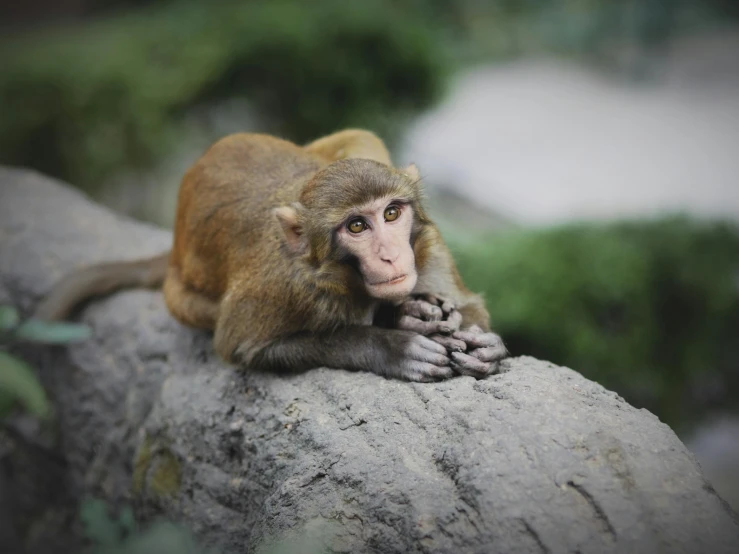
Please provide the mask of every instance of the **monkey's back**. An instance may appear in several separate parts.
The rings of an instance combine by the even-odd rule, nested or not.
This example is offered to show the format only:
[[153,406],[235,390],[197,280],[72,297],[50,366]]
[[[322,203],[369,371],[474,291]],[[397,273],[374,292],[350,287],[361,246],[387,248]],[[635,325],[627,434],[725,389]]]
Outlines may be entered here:
[[[226,137],[213,145],[187,172],[180,187],[174,235],[174,244],[170,260],[170,278],[178,278],[187,289],[217,302],[226,291],[229,279],[250,279],[249,266],[260,266],[260,275],[284,258],[275,255],[281,248],[279,224],[271,212],[273,208],[297,201],[302,188],[327,161],[290,142],[266,135],[241,133]],[[280,268],[275,266],[271,270],[280,274]]]

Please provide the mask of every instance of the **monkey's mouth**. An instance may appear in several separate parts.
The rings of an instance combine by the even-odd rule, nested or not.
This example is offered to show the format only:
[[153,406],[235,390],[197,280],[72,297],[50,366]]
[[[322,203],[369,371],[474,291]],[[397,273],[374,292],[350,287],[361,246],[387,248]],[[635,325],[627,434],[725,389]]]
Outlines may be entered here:
[[394,285],[403,282],[407,278],[407,274],[402,274],[404,275],[397,276],[385,281],[378,282],[369,284],[373,286]]

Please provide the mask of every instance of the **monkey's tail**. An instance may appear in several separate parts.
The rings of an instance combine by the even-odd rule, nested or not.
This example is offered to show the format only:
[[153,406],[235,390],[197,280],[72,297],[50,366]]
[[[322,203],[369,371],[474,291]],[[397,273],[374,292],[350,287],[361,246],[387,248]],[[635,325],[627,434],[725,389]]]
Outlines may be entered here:
[[33,317],[47,321],[56,321],[65,319],[82,303],[94,297],[106,295],[122,289],[139,287],[152,288],[160,286],[166,277],[170,252],[166,252],[151,258],[126,262],[116,262],[99,264],[77,270],[64,277],[55,285],[47,296],[37,307]]

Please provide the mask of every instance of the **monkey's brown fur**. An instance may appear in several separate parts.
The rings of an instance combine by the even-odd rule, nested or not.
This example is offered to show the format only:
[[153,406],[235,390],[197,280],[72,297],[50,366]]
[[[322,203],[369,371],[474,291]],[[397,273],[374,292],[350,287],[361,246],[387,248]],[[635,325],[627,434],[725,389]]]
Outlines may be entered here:
[[[450,299],[462,315],[464,329],[474,325],[489,331],[488,314],[481,299],[464,286],[449,251],[423,209],[418,175],[391,167],[389,154],[382,141],[368,131],[350,130],[322,138],[304,147],[271,136],[256,134],[234,134],[215,143],[184,176],[179,194],[172,252],[147,261],[101,266],[76,273],[64,280],[37,310],[37,316],[48,319],[62,318],[86,297],[136,285],[153,286],[164,278],[164,295],[170,311],[180,321],[191,326],[214,330],[215,348],[225,360],[266,365],[328,365],[325,357],[364,369],[362,360],[335,358],[332,340],[339,329],[353,329],[346,337],[358,337],[356,327],[368,330],[380,302],[367,296],[357,271],[342,255],[332,237],[351,209],[372,199],[388,197],[406,199],[413,205],[414,223],[411,238],[418,276],[414,294],[427,293]],[[299,206],[298,231],[310,245],[305,253],[292,251],[274,211],[278,206]],[[288,337],[323,339],[326,348],[305,356],[305,345],[271,355],[267,348]],[[91,272],[120,275],[120,282],[101,285]],[[377,342],[388,338],[377,335]]]

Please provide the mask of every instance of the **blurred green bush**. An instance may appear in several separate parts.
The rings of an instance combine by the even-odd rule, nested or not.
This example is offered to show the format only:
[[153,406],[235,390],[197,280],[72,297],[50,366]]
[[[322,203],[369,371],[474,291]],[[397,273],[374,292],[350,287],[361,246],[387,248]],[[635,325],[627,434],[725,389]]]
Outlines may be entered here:
[[547,230],[518,230],[470,240],[449,240],[469,288],[484,292],[495,329],[500,332],[513,355],[531,355],[569,366],[623,395],[632,404],[650,409],[664,421],[678,426],[694,421],[712,409],[739,408],[739,228],[726,223],[700,223],[681,217],[648,222],[568,225]]
[[176,138],[183,113],[194,106],[236,96],[246,97],[260,114],[274,121],[273,131],[301,142],[346,126],[363,126],[391,138],[406,116],[429,105],[440,92],[444,69],[443,52],[428,24],[411,17],[395,2],[347,2],[332,0],[313,3],[296,0],[251,0],[242,2],[178,2],[52,28],[43,28],[3,40],[0,46],[3,67],[0,76],[0,163],[29,166],[80,185],[89,185],[126,167],[144,165],[160,157]]
[[375,0],[371,2],[335,0],[212,0],[100,0],[81,10],[88,16],[61,25],[45,25],[0,38],[0,163],[31,167],[88,188],[123,170],[145,166],[162,158],[182,133],[184,115],[194,108],[237,97],[246,98],[264,121],[265,130],[302,142],[350,125],[371,128],[391,143],[409,116],[427,107],[439,96],[450,60],[463,63],[515,56],[530,52],[554,52],[590,56],[607,64],[606,50],[624,42],[653,46],[695,21],[735,14],[727,0],[528,0],[517,2],[509,0]]

